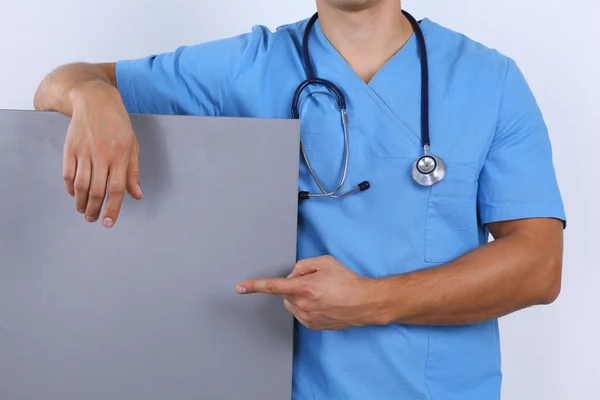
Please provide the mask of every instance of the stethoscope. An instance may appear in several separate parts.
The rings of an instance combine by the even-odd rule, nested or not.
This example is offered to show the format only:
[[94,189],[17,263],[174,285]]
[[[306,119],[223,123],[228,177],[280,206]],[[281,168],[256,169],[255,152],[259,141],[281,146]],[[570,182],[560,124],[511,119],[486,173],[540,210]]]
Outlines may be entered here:
[[[325,87],[335,94],[336,102],[340,112],[344,136],[344,142],[345,148],[342,172],[339,183],[336,188],[330,191],[326,190],[318,178],[307,156],[301,138],[300,143],[301,152],[307,167],[321,193],[313,193],[306,191],[299,192],[299,200],[304,200],[314,197],[322,197],[341,198],[360,191],[364,191],[370,188],[370,183],[366,181],[361,182],[354,188],[346,192],[338,193],[345,184],[347,174],[349,153],[348,147],[349,143],[348,136],[348,118],[346,110],[346,100],[340,89],[330,81],[316,77],[309,53],[309,35],[318,17],[318,13],[315,13],[308,22],[303,37],[302,47],[303,59],[307,77],[298,87],[295,92],[292,103],[292,115],[293,119],[299,119],[299,98],[304,89],[311,85],[317,84]],[[446,173],[446,166],[441,158],[430,153],[429,118],[429,78],[426,43],[420,26],[413,16],[403,10],[404,14],[410,22],[416,35],[420,55],[421,71],[421,139],[423,147],[423,154],[413,163],[411,173],[415,182],[423,186],[431,186],[441,181]]]

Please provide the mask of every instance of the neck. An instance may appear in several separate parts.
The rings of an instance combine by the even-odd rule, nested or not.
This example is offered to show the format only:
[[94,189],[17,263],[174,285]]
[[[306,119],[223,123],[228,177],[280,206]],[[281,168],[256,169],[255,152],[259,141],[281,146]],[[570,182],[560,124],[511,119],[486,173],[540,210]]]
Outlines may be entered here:
[[400,50],[413,33],[411,24],[402,13],[400,2],[396,0],[383,0],[367,2],[364,6],[337,8],[324,0],[317,0],[317,4],[321,29],[326,37],[360,77],[364,82],[369,82],[378,70],[396,53]]

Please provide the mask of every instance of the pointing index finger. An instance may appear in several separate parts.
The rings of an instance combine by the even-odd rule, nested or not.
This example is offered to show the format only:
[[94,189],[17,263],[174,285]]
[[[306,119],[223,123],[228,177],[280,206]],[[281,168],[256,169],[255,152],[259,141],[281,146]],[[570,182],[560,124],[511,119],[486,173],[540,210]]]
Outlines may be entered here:
[[236,289],[239,294],[243,294],[262,293],[274,295],[290,295],[299,294],[300,291],[301,277],[296,278],[274,278],[250,280],[240,283]]

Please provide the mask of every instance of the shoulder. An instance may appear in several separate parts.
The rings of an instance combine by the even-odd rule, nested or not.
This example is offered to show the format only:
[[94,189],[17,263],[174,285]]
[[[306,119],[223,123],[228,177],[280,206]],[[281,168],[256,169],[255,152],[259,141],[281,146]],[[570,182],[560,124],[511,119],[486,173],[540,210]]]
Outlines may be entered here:
[[199,62],[204,62],[211,60],[217,65],[223,60],[227,60],[227,64],[239,74],[246,72],[264,69],[269,66],[286,65],[297,59],[301,53],[301,45],[303,28],[308,20],[282,25],[272,29],[264,25],[254,25],[246,31],[236,35],[201,43],[185,48],[191,58]]
[[442,97],[450,93],[455,103],[473,111],[483,119],[486,115],[495,121],[509,115],[515,118],[525,113],[534,114],[539,120],[541,112],[525,76],[515,60],[499,51],[467,36],[429,20],[425,20],[424,33],[428,46],[428,53],[432,78],[440,88],[438,94]]
[[232,47],[243,48],[246,50],[250,49],[253,56],[259,57],[261,56],[278,54],[287,51],[294,51],[298,52],[301,48],[302,34],[307,21],[305,20],[278,26],[274,30],[264,25],[254,25],[247,31],[231,37],[216,40],[211,42],[201,44],[198,46],[205,46],[210,45],[223,48]]
[[[492,147],[503,141],[509,142],[519,135],[543,135],[545,130],[542,113],[524,75],[516,63],[511,57],[464,34],[453,30],[426,19],[421,23],[428,48],[431,100],[444,127],[452,127],[464,137],[465,142],[460,145],[465,149],[479,148],[481,152],[473,150],[472,155],[486,154]],[[455,136],[448,135],[448,146],[456,146],[457,140]]]
[[291,52],[299,53],[301,46],[301,36],[307,20],[280,26],[273,30],[264,25],[255,25],[244,31],[233,35],[205,41],[193,44],[183,45],[168,53],[158,54],[147,57],[147,62],[154,62],[157,58],[177,60],[184,66],[188,65],[193,68],[199,65],[205,65],[209,61],[220,68],[224,68],[223,62],[232,67],[243,68],[253,64],[259,63],[266,58],[279,57],[285,57]]
[[431,68],[449,78],[464,80],[464,84],[469,82],[473,85],[485,84],[489,90],[489,85],[502,87],[509,69],[514,62],[511,58],[494,48],[488,46],[462,33],[441,25],[429,19],[424,19],[424,34],[427,41]]

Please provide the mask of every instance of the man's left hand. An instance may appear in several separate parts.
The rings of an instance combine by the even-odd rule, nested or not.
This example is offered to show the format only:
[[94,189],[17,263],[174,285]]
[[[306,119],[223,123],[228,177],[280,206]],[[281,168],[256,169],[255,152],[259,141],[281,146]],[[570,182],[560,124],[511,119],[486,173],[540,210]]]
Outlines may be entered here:
[[373,294],[373,287],[375,280],[359,276],[330,256],[323,256],[299,261],[290,275],[286,278],[274,278],[250,280],[242,283],[237,287],[237,292],[241,294],[263,293],[283,296],[286,309],[292,313],[300,323],[310,329],[317,330],[339,330],[359,326],[372,325],[379,312]]

